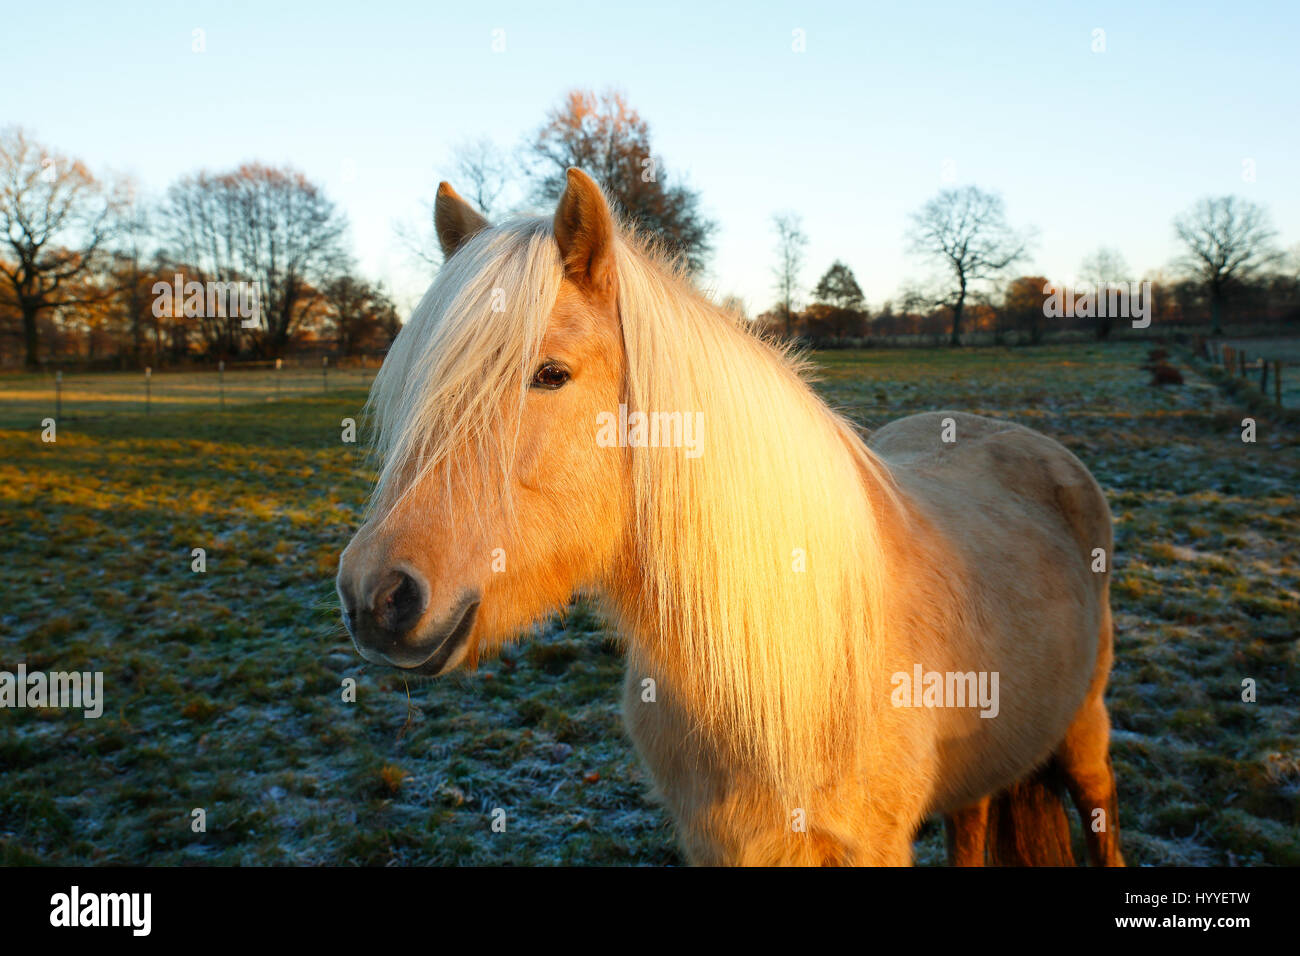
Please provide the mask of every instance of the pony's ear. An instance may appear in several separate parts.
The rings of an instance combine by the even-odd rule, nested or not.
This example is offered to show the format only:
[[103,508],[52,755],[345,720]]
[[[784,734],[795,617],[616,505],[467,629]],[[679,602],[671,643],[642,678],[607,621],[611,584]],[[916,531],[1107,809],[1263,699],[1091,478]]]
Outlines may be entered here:
[[437,234],[445,259],[450,257],[462,244],[479,231],[488,226],[486,219],[471,207],[445,180],[438,187],[435,205],[434,221]]
[[567,184],[554,216],[554,233],[561,252],[566,276],[596,298],[613,300],[616,274],[614,253],[615,225],[607,202],[599,186],[586,174],[575,167],[567,169]]

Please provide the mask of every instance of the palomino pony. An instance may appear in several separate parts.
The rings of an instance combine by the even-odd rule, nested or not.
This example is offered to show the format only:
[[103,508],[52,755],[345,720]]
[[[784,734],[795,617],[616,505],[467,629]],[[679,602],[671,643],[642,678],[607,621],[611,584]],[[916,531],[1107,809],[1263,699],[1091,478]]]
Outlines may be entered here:
[[362,657],[426,675],[440,675],[489,652],[582,592],[596,597],[626,645],[625,723],[678,828],[687,858],[699,864],[909,864],[914,833],[927,814],[948,813],[952,861],[978,865],[994,841],[1014,863],[1068,860],[1068,829],[1048,777],[1064,780],[1081,814],[1092,864],[1121,864],[1104,692],[1113,653],[1106,564],[1113,543],[1107,502],[1086,469],[1061,445],[1024,427],[954,412],[914,415],[879,430],[869,445],[813,393],[790,356],[717,307],[616,223],[598,186],[572,169],[553,219],[521,219],[492,227],[444,182],[434,214],[446,264],[393,345],[370,394],[380,472],[367,520],[342,554],[337,582],[346,621]]

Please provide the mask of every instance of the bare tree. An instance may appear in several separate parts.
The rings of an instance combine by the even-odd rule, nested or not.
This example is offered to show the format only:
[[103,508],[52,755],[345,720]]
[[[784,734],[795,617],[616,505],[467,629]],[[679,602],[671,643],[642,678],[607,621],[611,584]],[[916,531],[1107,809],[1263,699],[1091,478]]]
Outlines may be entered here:
[[[1080,268],[1080,278],[1093,285],[1097,294],[1102,295],[1104,291],[1130,280],[1130,272],[1127,264],[1121,253],[1110,247],[1102,247],[1084,258]],[[1107,309],[1099,309],[1099,314],[1096,318],[1095,332],[1097,339],[1102,340],[1109,336],[1115,317],[1110,315]]]
[[467,141],[456,146],[453,151],[454,178],[448,177],[454,182],[461,194],[473,203],[485,217],[490,219],[496,210],[497,202],[510,181],[510,166],[506,157],[490,139],[484,137],[477,140]]
[[61,156],[30,140],[21,128],[12,128],[0,133],[0,228],[10,255],[0,256],[0,276],[19,311],[25,345],[25,362],[29,368],[39,366],[39,317],[43,310],[79,304],[96,284],[83,281],[95,270],[118,225],[116,212],[122,200],[117,191],[102,186],[80,161]]
[[434,225],[434,202],[430,200],[421,200],[421,211],[416,221],[404,220],[394,220],[392,227],[393,235],[412,263],[432,277],[437,273],[444,259]]
[[147,335],[152,330],[154,337],[154,354],[159,352],[160,337],[157,317],[153,316],[151,288],[157,277],[157,270],[147,267],[145,260],[151,246],[152,223],[148,204],[140,200],[134,183],[127,183],[122,205],[117,214],[117,238],[112,253],[111,272],[114,280],[117,310],[124,321],[130,342],[130,354],[133,362],[141,365],[145,352]]
[[1256,203],[1233,196],[1203,198],[1174,221],[1175,232],[1187,249],[1179,264],[1193,275],[1205,291],[1210,301],[1214,334],[1221,334],[1225,306],[1232,293],[1251,277],[1278,260],[1279,255],[1273,244],[1276,233],[1271,227],[1267,211]]
[[951,273],[956,286],[943,303],[952,309],[951,345],[959,345],[963,312],[972,284],[993,278],[1025,255],[1029,239],[1011,228],[1006,221],[1002,200],[997,194],[983,191],[973,185],[957,189],[944,190],[913,215],[908,237],[910,252],[941,262]]
[[[489,139],[484,137],[459,144],[451,151],[450,172],[437,178],[449,181],[489,219],[500,210],[500,198],[511,182],[511,160]],[[434,226],[434,200],[425,200],[420,203],[420,213],[416,221],[402,220],[393,222],[393,235],[413,262],[431,275],[436,274],[444,259]]]
[[802,218],[793,212],[776,213],[772,219],[777,235],[777,264],[774,269],[779,307],[783,316],[787,338],[793,334],[793,302],[799,288],[799,274],[803,268],[804,253],[808,240],[802,229]]
[[[247,164],[232,172],[221,174],[200,173],[180,180],[169,189],[165,210],[175,254],[203,281],[254,282],[259,287],[260,323],[248,338],[265,354],[280,355],[314,303],[325,281],[348,267],[344,243],[347,222],[319,187],[294,170]],[[211,348],[222,353],[237,353],[246,333],[241,316],[202,315],[205,338]]]

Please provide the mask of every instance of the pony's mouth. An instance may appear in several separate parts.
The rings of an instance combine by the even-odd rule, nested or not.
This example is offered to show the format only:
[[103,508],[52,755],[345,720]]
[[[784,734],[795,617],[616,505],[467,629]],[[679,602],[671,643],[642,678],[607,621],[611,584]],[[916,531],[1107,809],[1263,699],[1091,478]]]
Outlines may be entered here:
[[468,598],[462,604],[459,615],[453,613],[444,626],[445,634],[439,642],[436,634],[430,641],[438,641],[430,657],[421,664],[399,668],[426,676],[435,676],[441,673],[452,659],[457,656],[464,647],[475,622],[480,603],[478,599]]

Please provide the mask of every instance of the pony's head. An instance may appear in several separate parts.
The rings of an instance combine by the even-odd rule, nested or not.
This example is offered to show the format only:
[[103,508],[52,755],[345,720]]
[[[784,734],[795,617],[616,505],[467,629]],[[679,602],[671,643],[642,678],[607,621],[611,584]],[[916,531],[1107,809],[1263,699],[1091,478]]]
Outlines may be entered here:
[[601,189],[583,173],[572,169],[552,221],[527,218],[492,227],[444,182],[438,190],[434,220],[446,263],[396,340],[372,388],[368,407],[374,419],[380,473],[366,521],[341,555],[337,584],[347,626],[362,657],[435,676],[501,643],[607,574],[624,542],[631,510],[626,450],[597,444],[597,414],[619,407],[626,365],[617,311],[616,226]]

